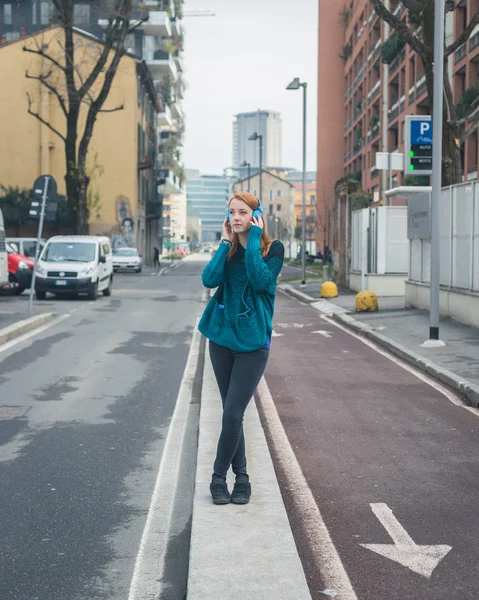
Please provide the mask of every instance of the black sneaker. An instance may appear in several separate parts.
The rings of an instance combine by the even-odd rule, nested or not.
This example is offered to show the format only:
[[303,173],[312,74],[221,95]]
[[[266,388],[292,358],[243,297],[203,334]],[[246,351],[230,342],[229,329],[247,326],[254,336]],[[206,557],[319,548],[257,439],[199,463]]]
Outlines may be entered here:
[[239,475],[236,479],[233,491],[231,495],[231,502],[237,504],[248,504],[251,496],[251,486],[249,482],[249,477],[246,475]]
[[210,490],[214,504],[222,505],[230,503],[231,497],[225,480],[219,477],[214,477],[210,485]]

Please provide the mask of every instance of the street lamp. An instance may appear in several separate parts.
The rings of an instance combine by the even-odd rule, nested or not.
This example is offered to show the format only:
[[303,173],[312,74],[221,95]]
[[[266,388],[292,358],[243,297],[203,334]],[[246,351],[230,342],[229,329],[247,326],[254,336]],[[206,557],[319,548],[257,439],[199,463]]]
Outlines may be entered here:
[[306,117],[307,113],[306,109],[307,87],[307,82],[300,82],[299,78],[295,78],[286,88],[288,90],[297,90],[303,87],[303,162],[302,185],[302,266],[302,286],[306,286],[306,261],[305,256],[306,234]]
[[250,192],[250,176],[251,164],[245,160],[240,166],[243,167],[248,167],[248,190],[246,191]]
[[260,144],[259,159],[259,184],[260,188],[259,199],[261,203],[262,201],[262,165],[263,143],[263,135],[261,135],[256,132],[249,136],[248,140],[251,141],[255,141],[259,139]]

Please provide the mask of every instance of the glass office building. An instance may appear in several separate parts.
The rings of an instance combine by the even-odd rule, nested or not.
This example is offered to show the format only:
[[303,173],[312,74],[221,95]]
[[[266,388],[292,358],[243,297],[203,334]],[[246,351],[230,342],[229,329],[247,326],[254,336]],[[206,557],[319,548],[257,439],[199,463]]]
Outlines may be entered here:
[[202,226],[201,239],[201,243],[219,241],[221,237],[223,222],[225,217],[230,193],[231,181],[229,177],[210,175],[198,175],[192,177],[187,179],[187,201],[199,212]]

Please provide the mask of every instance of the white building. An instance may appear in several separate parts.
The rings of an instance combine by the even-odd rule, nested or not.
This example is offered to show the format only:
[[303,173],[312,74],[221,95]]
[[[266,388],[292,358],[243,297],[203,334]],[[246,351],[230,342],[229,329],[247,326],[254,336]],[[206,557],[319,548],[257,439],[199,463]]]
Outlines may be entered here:
[[251,164],[251,168],[259,168],[259,140],[251,141],[248,139],[253,133],[263,136],[262,142],[263,148],[263,165],[274,166],[281,166],[282,162],[282,121],[280,113],[268,110],[259,110],[254,112],[236,114],[233,124],[233,157],[232,168],[238,169],[244,161]]

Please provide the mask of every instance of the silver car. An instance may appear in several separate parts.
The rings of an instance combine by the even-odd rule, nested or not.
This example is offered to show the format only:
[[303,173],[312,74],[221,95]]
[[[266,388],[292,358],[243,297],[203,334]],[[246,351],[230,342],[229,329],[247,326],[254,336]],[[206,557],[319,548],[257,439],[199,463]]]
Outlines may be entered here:
[[143,261],[136,248],[118,248],[113,253],[113,269],[115,272],[120,271],[133,271],[139,273],[142,271]]

